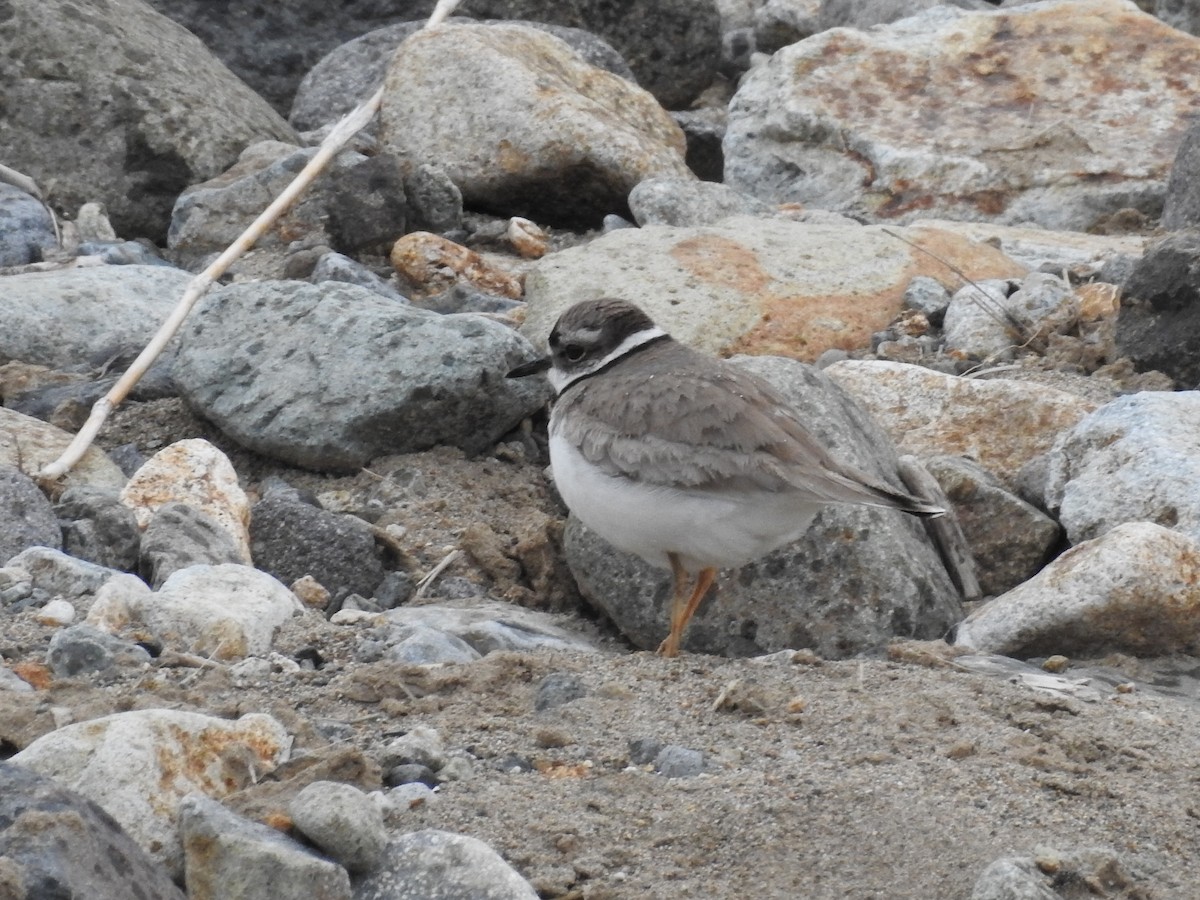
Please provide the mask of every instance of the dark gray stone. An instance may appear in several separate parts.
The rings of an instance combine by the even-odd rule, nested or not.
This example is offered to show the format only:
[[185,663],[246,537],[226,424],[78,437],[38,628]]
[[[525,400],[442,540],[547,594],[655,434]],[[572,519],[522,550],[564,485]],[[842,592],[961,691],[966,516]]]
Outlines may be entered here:
[[170,879],[165,869],[152,860],[99,805],[49,779],[16,765],[0,761],[0,857],[9,860],[19,873],[26,890],[23,894],[5,894],[6,900],[56,900],[60,898],[87,898],[91,900],[186,900],[185,895]]
[[549,710],[581,698],[587,695],[587,691],[581,679],[573,674],[562,672],[557,672],[546,675],[538,685],[534,700],[534,709],[538,712]]
[[54,507],[63,535],[63,549],[71,556],[113,569],[134,571],[138,563],[141,533],[132,509],[122,504],[116,495],[102,489],[84,485],[70,488],[63,493]]
[[246,564],[236,541],[227,528],[203,510],[186,503],[174,502],[161,505],[155,512],[141,537],[139,560],[140,575],[155,589],[159,588],[176,571],[195,565]]
[[323,282],[340,282],[358,285],[388,299],[402,303],[409,303],[408,298],[383,278],[351,258],[336,252],[326,252],[320,256],[309,277],[310,281],[315,284]]
[[641,738],[629,740],[630,762],[634,765],[646,765],[652,762],[664,748],[664,742],[656,738]]
[[385,573],[371,527],[353,515],[333,513],[308,504],[294,502],[284,498],[267,497],[253,507],[250,527],[251,553],[257,567],[273,575],[287,585],[306,575],[310,575],[329,591],[334,600],[340,600],[353,592],[369,598],[383,579]]
[[62,545],[62,533],[50,502],[27,475],[15,467],[0,465],[0,561],[6,560],[31,547],[48,547],[58,550]]
[[327,215],[326,227],[333,249],[348,254],[372,253],[386,255],[397,238],[405,234],[405,183],[400,161],[392,154],[378,153],[353,164],[333,170],[321,190]]
[[704,768],[704,754],[700,751],[672,744],[668,744],[659,751],[654,760],[654,768],[657,773],[668,778],[682,778],[695,777],[702,773]]
[[441,168],[424,162],[415,168],[405,182],[411,229],[443,234],[463,227],[463,200],[461,191]]
[[951,293],[936,279],[926,276],[917,276],[910,282],[905,291],[903,301],[905,308],[923,313],[932,325],[941,326],[951,299]]
[[685,161],[693,173],[705,182],[722,182],[724,172],[724,155],[722,146],[727,124],[727,114],[724,108],[705,108],[697,110],[671,111],[672,118],[684,133],[686,141]]
[[39,200],[14,186],[0,181],[0,266],[18,266],[41,261],[45,252],[57,247],[57,240],[50,214]]
[[1117,320],[1116,340],[1119,353],[1130,358],[1140,370],[1160,370],[1177,381],[1185,390],[1200,387],[1200,229],[1192,228],[1169,234],[1152,242],[1122,288],[1122,306]]
[[[684,650],[730,656],[755,656],[784,649],[810,648],[827,658],[843,658],[876,648],[896,636],[930,639],[942,637],[963,615],[959,596],[921,522],[899,511],[848,505],[828,505],[819,513],[805,537],[737,570],[723,571],[685,632]],[[672,576],[632,555],[621,554],[571,516],[563,539],[567,560],[583,595],[605,612],[636,647],[655,649],[667,633]],[[897,485],[898,458],[885,433],[850,396],[814,367],[771,356],[735,360],[778,388],[816,435],[836,456],[883,481]]]
[[393,303],[357,286],[334,283],[261,282],[231,285],[209,295],[192,314],[181,337],[182,351],[175,368],[176,381],[189,403],[233,438],[256,451],[306,468],[349,471],[382,454],[409,452],[449,443],[474,454],[490,449],[498,439],[545,402],[548,387],[536,379],[505,379],[506,371],[535,355],[525,338],[496,322],[475,316],[440,316]]
[[0,89],[7,111],[0,119],[0,141],[6,164],[36,179],[54,207],[72,212],[88,201],[102,201],[118,236],[163,240],[174,200],[187,185],[212,177],[231,164],[246,144],[268,138],[295,140],[294,131],[257,95],[229,72],[197,38],[138,0],[109,0],[81,5],[71,0],[17,0],[3,4],[7,16],[0,34]]
[[938,482],[953,506],[954,513],[971,549],[980,586],[984,594],[995,596],[1017,586],[1038,572],[1062,537],[1062,529],[1055,521],[1028,503],[1006,490],[1000,481],[976,463],[960,457],[942,456],[925,460],[925,467]]
[[104,673],[121,666],[139,666],[150,661],[151,655],[143,647],[85,624],[79,624],[56,631],[51,639],[46,658],[47,664],[57,677],[72,677],[83,674]]
[[271,827],[244,818],[228,810],[219,803],[199,794],[192,794],[181,801],[179,807],[179,828],[183,844],[188,900],[260,900],[267,897],[312,897],[324,900],[348,900],[352,897],[348,873],[343,867],[321,857]]

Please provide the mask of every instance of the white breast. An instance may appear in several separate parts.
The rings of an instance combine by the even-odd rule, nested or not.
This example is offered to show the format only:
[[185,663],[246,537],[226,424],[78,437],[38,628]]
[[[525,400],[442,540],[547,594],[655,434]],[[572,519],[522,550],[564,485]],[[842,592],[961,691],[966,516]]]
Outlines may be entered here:
[[821,506],[786,493],[700,491],[647,484],[607,474],[587,461],[575,447],[552,429],[549,446],[555,484],[567,505],[583,523],[619,549],[639,556],[653,565],[669,569],[668,552],[676,553],[692,573],[710,565],[721,568],[741,566],[803,535]]

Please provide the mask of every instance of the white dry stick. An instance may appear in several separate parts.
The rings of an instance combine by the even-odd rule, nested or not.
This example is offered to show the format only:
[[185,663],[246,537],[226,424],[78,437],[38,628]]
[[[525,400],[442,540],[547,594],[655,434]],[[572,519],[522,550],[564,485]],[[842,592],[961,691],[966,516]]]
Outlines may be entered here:
[[[39,481],[53,482],[65,475],[83,457],[110,414],[124,399],[165,348],[197,302],[233,263],[252,247],[313,182],[350,138],[369,123],[381,107],[383,91],[382,85],[372,97],[345,116],[329,133],[314,156],[290,184],[220,256],[189,283],[181,299],[150,342],[111,390],[94,404],[88,419],[59,458],[45,466],[38,474]],[[440,0],[425,27],[438,26],[459,4],[460,0]],[[20,174],[7,169],[4,173]]]

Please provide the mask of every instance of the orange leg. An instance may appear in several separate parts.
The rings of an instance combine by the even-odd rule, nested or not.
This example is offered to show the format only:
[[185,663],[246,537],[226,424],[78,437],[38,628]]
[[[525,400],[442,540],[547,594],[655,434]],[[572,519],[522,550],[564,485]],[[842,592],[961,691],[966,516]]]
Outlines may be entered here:
[[668,554],[674,578],[674,592],[672,600],[670,629],[668,635],[658,648],[658,654],[665,657],[676,657],[679,652],[682,635],[688,623],[711,586],[717,574],[717,568],[709,567],[701,570],[697,578],[695,585],[685,602],[684,598],[687,594],[688,576],[675,554]]

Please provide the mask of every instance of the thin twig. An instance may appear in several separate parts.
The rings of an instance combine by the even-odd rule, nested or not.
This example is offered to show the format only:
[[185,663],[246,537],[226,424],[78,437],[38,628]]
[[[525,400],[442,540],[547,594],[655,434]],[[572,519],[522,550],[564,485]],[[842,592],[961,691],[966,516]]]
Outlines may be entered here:
[[415,594],[415,598],[419,599],[424,597],[426,591],[441,574],[443,572],[462,555],[462,550],[455,549],[446,555],[432,570],[419,580]]

